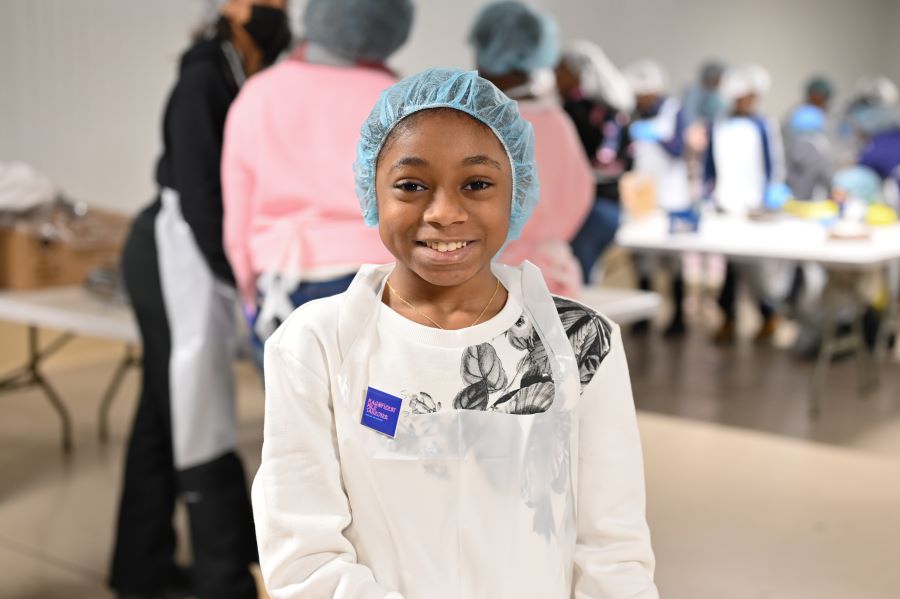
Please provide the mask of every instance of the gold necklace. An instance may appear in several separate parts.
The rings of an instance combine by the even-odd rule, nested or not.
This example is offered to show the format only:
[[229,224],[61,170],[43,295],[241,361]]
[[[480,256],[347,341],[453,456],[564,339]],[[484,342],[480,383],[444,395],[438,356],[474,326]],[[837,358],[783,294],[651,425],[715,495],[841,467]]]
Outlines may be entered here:
[[[419,310],[411,303],[399,294],[388,279],[386,283],[391,292],[406,305],[415,312],[425,318],[433,324],[440,330],[447,330],[425,313]],[[500,288],[500,282],[498,278],[495,289],[487,304],[484,307],[481,312],[475,320],[470,326],[475,326],[481,319],[490,305],[492,304]]]

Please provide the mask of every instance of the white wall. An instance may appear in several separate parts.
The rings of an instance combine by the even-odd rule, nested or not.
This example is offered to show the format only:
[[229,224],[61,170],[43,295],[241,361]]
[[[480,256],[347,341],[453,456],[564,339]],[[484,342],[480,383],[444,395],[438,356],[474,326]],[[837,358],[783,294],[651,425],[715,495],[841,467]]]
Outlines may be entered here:
[[[177,66],[177,57],[199,19],[205,0],[0,0],[0,117],[0,160],[20,159],[33,163],[74,197],[129,213],[151,198],[153,167],[159,148],[161,110]],[[717,0],[538,0],[534,3],[557,15],[564,38],[585,37],[599,42],[618,65],[642,57],[656,57],[669,69],[678,89],[694,76],[698,63],[711,55],[732,62],[757,61],[772,70],[774,89],[763,106],[776,117],[798,98],[801,84],[811,72],[826,71],[845,93],[861,73],[886,72],[900,82],[900,0],[755,0],[748,2]],[[470,23],[484,0],[417,0],[417,18],[410,42],[391,63],[404,74],[434,65],[472,67],[472,53],[464,42]],[[305,1],[293,1],[292,13],[299,14]]]
[[[697,64],[708,57],[717,57],[731,63],[756,62],[767,67],[772,75],[773,89],[762,105],[778,116],[798,99],[803,82],[814,72],[824,72],[834,79],[840,90],[847,91],[861,72],[882,68],[887,30],[885,17],[888,7],[898,0],[762,0],[740,1],[706,0],[572,0],[566,3],[570,8],[560,18],[562,29],[572,36],[598,36],[616,62],[627,62],[644,56],[657,57],[665,63],[675,81],[686,81],[695,76]],[[591,6],[604,8],[593,21],[577,17]]]
[[153,192],[153,171],[160,142],[161,107],[176,70],[179,53],[199,19],[201,3],[177,0],[0,0],[0,93],[0,160],[25,160],[50,176],[68,194],[91,203],[131,212],[149,200]]
[[888,40],[888,46],[884,56],[884,72],[893,79],[896,84],[900,85],[900,0],[886,0],[890,8],[885,22]]
[[[695,76],[699,63],[712,56],[731,63],[758,62],[771,70],[774,89],[763,105],[778,115],[797,100],[803,82],[814,72],[826,72],[842,90],[849,90],[856,78],[864,72],[881,72],[891,67],[900,76],[900,9],[900,0],[756,0],[741,2],[730,0],[532,0],[532,4],[550,11],[558,18],[563,39],[588,38],[601,44],[612,60],[621,66],[643,57],[656,58],[668,69],[677,91]],[[455,0],[451,2],[419,2],[418,22],[411,43],[397,55],[396,64],[411,72],[433,64],[472,67],[472,51],[464,44],[467,28],[483,0]],[[896,51],[888,53],[887,43],[892,42]]]

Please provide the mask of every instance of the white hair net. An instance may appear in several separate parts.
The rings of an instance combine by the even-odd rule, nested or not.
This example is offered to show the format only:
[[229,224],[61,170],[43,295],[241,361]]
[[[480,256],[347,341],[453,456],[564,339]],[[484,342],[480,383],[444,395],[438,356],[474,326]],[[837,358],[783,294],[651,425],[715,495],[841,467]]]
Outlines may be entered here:
[[660,95],[666,93],[668,86],[668,78],[663,68],[655,61],[648,59],[642,59],[627,66],[624,70],[624,75],[635,95]]
[[771,79],[767,70],[759,65],[746,65],[727,69],[723,75],[720,87],[720,93],[727,102],[733,102],[740,98],[752,95],[761,96],[769,91],[771,84]]
[[433,68],[402,80],[383,92],[362,128],[354,168],[357,194],[365,222],[372,227],[378,223],[376,191],[376,168],[379,155],[386,140],[396,125],[408,116],[427,109],[448,108],[463,112],[489,127],[505,149],[512,169],[512,203],[508,239],[517,239],[539,198],[539,190],[536,166],[534,159],[534,136],[531,124],[520,116],[517,103],[511,100],[488,81],[478,76],[477,72],[443,68]]
[[577,40],[566,45],[563,50],[562,59],[579,77],[581,90],[587,97],[597,101],[602,101],[617,110],[624,112],[631,112],[635,104],[634,94],[629,83],[623,74],[609,59],[600,47],[595,43],[585,40]]
[[889,78],[882,76],[864,76],[857,81],[854,87],[857,96],[866,100],[868,103],[876,105],[892,105],[897,104],[900,94],[896,85]]

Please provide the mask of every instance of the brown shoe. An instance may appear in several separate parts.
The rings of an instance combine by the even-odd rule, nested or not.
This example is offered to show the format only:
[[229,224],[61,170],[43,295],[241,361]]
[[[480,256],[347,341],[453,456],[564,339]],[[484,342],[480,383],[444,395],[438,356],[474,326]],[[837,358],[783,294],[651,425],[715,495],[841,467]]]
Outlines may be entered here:
[[714,343],[719,344],[729,344],[734,342],[736,337],[736,332],[735,321],[730,319],[726,319],[714,335],[713,338]]
[[757,343],[762,343],[770,341],[774,336],[778,326],[778,318],[775,314],[765,319],[753,340]]

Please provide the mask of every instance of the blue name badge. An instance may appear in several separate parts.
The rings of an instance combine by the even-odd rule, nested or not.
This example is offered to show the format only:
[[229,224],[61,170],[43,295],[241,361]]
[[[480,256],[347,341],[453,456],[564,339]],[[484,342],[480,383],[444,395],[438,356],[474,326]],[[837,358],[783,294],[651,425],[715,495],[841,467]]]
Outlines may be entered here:
[[393,438],[395,434],[402,404],[402,399],[371,387],[367,389],[361,423],[362,425]]

